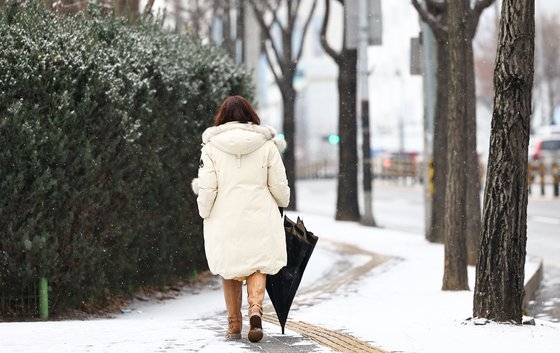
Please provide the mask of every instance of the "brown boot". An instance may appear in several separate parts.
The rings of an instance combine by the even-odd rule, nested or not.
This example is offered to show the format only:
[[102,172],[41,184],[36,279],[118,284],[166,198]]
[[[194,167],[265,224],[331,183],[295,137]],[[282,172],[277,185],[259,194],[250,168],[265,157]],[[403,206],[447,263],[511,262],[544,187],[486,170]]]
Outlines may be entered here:
[[227,280],[223,278],[223,289],[228,315],[228,325],[227,338],[236,339],[241,339],[242,317],[241,313],[242,297],[242,282],[232,279]]
[[247,288],[249,309],[250,327],[248,338],[251,342],[258,342],[263,338],[262,323],[262,317],[263,311],[262,307],[266,285],[266,275],[259,272],[255,272],[247,278]]

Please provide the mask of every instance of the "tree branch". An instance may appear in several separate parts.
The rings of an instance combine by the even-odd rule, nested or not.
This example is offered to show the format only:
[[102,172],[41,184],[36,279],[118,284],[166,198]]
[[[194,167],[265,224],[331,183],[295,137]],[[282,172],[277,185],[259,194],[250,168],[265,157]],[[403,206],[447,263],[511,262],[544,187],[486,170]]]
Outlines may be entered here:
[[299,11],[299,9],[301,4],[301,0],[297,0],[296,3],[295,7],[293,11],[290,15],[291,18],[297,18],[297,14]]
[[496,0],[478,0],[475,4],[474,8],[471,10],[469,10],[470,13],[468,17],[469,21],[466,35],[472,40],[475,36],[480,17],[483,11],[492,4]]
[[444,11],[446,7],[446,0],[441,1],[431,0],[425,0],[426,4],[428,8],[432,8],[440,12]]
[[[280,29],[282,33],[284,36],[287,30],[283,26],[281,22],[277,16],[278,10],[281,4],[281,1],[277,1],[276,4],[276,8],[272,8],[272,7],[268,1],[264,1],[264,5],[267,11],[272,14],[273,19],[271,25],[270,23],[270,27],[271,29],[274,24],[277,24]],[[255,2],[251,0],[251,4],[255,7],[257,6]],[[264,13],[262,10],[261,12],[263,20],[264,22]]]
[[[280,51],[277,47],[273,39],[271,31],[271,27],[267,26],[264,20],[264,12],[256,5],[255,0],[249,0],[255,12],[257,21],[265,35],[266,39],[270,42],[272,50],[280,68],[284,67],[283,66],[283,61],[281,56]],[[269,59],[269,51],[265,46],[264,50],[270,65],[271,63]],[[276,74],[273,69],[274,74]]]
[[412,0],[412,4],[415,8],[419,14],[422,20],[423,21],[428,24],[438,39],[442,39],[446,37],[448,31],[447,27],[442,25],[440,21],[431,13],[426,9],[416,0]]
[[310,11],[307,19],[304,25],[302,34],[303,33],[299,49],[296,58],[295,57],[296,62],[300,60],[301,56],[302,56],[305,38],[307,31],[312,19],[317,4],[317,0],[314,0]]
[[[284,80],[282,75],[282,77],[278,75],[274,66],[268,53],[268,49],[266,47],[264,43],[263,42],[262,49],[265,53],[266,60],[271,72],[272,72],[276,82],[279,87],[281,87]],[[282,67],[280,64],[278,66]]]
[[[326,53],[339,65],[340,59],[340,54],[335,51],[329,44],[326,37],[327,27],[328,29],[328,23],[330,16],[330,0],[325,0],[325,12],[322,25],[320,34],[320,38],[321,44]],[[346,24],[343,25],[346,26]]]
[[143,17],[146,18],[152,14],[152,11],[155,0],[148,0],[144,8]]
[[491,5],[496,1],[494,0],[478,0],[475,4],[473,10],[471,11],[479,16],[481,15],[482,11]]

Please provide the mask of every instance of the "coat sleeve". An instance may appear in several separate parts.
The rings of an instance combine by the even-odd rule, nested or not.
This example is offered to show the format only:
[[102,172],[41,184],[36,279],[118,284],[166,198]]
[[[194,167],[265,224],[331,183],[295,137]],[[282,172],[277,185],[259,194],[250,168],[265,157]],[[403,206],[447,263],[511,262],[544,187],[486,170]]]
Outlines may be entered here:
[[200,164],[198,174],[198,192],[197,203],[200,217],[205,218],[209,217],[217,195],[217,177],[212,158],[210,156],[209,149],[207,145],[202,148]]
[[280,153],[274,144],[272,142],[271,145],[268,163],[268,187],[279,207],[288,207],[290,196],[290,190],[287,179],[286,172]]

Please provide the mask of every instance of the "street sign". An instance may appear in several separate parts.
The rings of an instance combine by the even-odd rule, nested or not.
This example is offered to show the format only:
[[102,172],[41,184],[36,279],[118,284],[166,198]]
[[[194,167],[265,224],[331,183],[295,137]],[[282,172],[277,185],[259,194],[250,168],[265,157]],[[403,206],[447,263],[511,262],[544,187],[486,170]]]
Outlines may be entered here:
[[[345,1],[345,24],[346,30],[345,34],[346,46],[347,49],[358,49],[359,17],[359,1],[353,0]],[[368,8],[368,45],[382,45],[382,21],[381,0],[367,0]]]
[[423,47],[422,42],[420,37],[411,38],[410,45],[410,75],[422,75],[424,72],[424,58]]

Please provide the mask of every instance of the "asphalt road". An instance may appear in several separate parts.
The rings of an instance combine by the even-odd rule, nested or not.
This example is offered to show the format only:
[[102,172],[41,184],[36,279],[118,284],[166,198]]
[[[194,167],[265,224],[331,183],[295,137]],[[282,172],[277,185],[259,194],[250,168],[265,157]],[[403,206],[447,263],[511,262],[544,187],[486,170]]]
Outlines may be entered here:
[[538,318],[549,320],[555,322],[560,322],[560,209],[560,197],[553,197],[550,188],[544,196],[540,196],[540,190],[536,190],[530,195],[529,200],[527,214],[527,253],[530,255],[537,255],[543,259],[544,267],[544,274],[541,288],[537,291],[536,296],[529,306],[529,315]]

